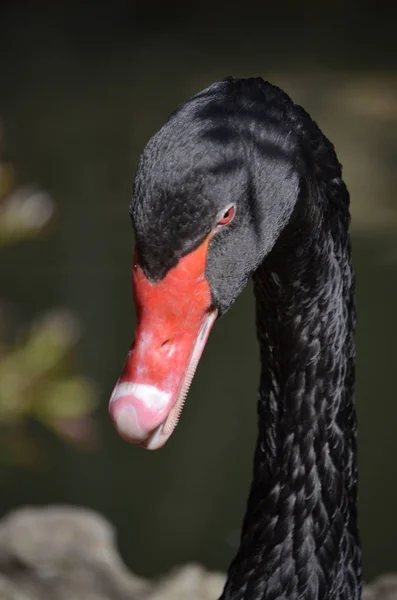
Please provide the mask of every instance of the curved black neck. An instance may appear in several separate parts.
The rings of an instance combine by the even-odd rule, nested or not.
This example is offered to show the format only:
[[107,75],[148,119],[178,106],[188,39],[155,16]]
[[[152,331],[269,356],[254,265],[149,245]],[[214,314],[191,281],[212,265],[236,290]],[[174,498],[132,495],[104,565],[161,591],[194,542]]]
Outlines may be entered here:
[[354,373],[355,351],[353,336],[355,323],[354,295],[354,277],[351,265],[347,207],[340,211],[334,205],[328,218],[325,210],[295,218],[284,232],[270,255],[254,274],[254,282],[257,310],[257,327],[262,366],[258,407],[259,430],[254,467],[254,476],[241,538],[241,546],[231,566],[222,600],[273,600],[277,599],[332,600],[359,599],[361,592],[361,555],[356,522],[356,418],[354,402]]

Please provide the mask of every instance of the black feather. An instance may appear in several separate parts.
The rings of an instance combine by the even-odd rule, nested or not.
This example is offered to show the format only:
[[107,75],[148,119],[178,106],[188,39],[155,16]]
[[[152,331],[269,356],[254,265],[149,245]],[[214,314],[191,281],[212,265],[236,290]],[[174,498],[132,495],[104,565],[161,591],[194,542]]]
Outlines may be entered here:
[[253,480],[238,553],[232,562],[222,600],[359,600],[361,592],[361,553],[356,521],[357,479],[356,448],[356,416],[354,403],[355,325],[354,284],[349,235],[349,196],[333,146],[308,115],[281,90],[260,79],[227,79],[209,87],[178,108],[146,147],[139,165],[131,211],[141,265],[151,279],[160,280],[179,258],[200,243],[212,228],[218,211],[232,202],[237,210],[230,227],[213,237],[208,254],[206,274],[214,301],[221,314],[227,310],[252,274],[256,298],[257,327],[262,366],[258,407],[259,427]]

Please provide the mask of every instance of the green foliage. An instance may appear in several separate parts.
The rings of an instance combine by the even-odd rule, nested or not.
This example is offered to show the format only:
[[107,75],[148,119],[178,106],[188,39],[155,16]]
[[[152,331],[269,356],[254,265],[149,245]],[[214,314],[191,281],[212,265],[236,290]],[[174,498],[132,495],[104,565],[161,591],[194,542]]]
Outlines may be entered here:
[[[38,441],[29,433],[29,422],[35,420],[71,443],[86,447],[92,443],[94,432],[92,414],[96,406],[96,394],[92,382],[74,371],[72,358],[79,336],[78,322],[69,312],[55,311],[35,320],[30,326],[21,328],[24,332],[20,337],[14,336],[13,342],[6,341],[5,330],[6,315],[0,315],[0,461],[10,463],[32,463],[39,457]],[[16,187],[14,171],[11,165],[2,163],[0,155],[0,246],[9,246],[40,235],[50,222],[55,212],[53,202],[49,194],[27,187]]]

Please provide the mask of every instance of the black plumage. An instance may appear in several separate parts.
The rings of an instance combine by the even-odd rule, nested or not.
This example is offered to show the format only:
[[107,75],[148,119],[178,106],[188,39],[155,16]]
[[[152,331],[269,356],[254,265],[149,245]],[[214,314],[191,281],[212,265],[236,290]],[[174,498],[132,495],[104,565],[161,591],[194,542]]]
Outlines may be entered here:
[[281,90],[260,79],[227,79],[209,87],[178,108],[145,149],[138,169],[131,211],[141,266],[152,281],[160,280],[180,257],[199,245],[212,229],[221,210],[232,203],[237,211],[230,225],[212,237],[208,253],[206,271],[214,304],[224,314],[252,274],[254,280],[257,328],[262,367],[258,405],[259,427],[251,490],[238,553],[231,565],[222,600],[321,600],[359,599],[361,592],[361,555],[356,518],[357,475],[356,454],[356,418],[354,402],[355,325],[354,276],[350,258],[349,217],[349,196],[333,146],[308,115]]

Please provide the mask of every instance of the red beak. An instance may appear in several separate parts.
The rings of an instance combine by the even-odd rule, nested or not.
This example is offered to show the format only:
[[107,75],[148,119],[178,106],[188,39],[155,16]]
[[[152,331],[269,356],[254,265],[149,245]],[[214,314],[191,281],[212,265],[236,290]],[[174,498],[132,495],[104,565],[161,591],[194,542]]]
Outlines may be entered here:
[[181,259],[159,283],[150,283],[140,267],[135,253],[132,280],[137,319],[134,342],[131,347],[122,373],[114,389],[109,406],[110,415],[121,437],[133,443],[138,443],[149,449],[157,449],[167,441],[176,426],[195,371],[217,313],[211,306],[211,293],[205,274],[205,269],[209,237],[195,250]]

